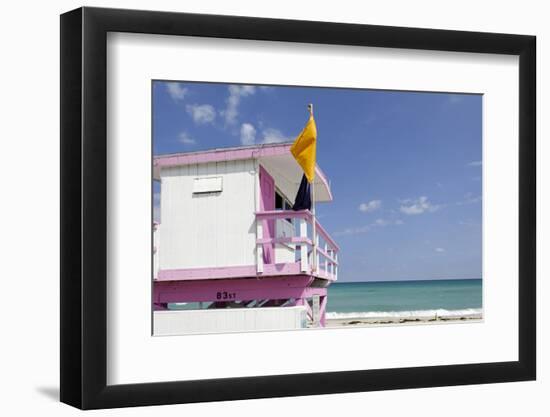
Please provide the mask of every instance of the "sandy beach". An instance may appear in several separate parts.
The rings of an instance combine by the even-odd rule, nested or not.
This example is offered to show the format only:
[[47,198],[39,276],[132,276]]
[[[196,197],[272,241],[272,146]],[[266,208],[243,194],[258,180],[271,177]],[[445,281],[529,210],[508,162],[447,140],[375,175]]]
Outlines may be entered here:
[[359,317],[337,318],[327,319],[326,323],[326,327],[332,328],[337,327],[362,326],[398,325],[417,324],[433,324],[448,323],[471,322],[478,322],[482,321],[482,314],[467,314],[460,316],[405,316],[401,317],[397,316],[393,317],[371,317],[367,318]]

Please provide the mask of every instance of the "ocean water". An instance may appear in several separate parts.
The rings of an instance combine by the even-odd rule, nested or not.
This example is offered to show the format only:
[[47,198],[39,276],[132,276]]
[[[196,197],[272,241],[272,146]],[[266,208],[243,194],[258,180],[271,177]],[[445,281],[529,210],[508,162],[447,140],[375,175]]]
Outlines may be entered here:
[[356,317],[367,318],[371,317],[420,316],[461,316],[467,314],[480,314],[482,310],[482,279],[455,279],[451,280],[429,280],[378,282],[332,283],[328,288],[327,318],[349,318]]

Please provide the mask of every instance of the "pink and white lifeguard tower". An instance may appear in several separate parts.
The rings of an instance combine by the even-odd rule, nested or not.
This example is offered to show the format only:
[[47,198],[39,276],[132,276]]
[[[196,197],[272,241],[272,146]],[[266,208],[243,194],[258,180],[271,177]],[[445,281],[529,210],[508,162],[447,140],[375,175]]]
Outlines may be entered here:
[[[153,283],[154,335],[256,330],[277,330],[325,326],[327,287],[338,278],[338,246],[309,210],[295,211],[291,209],[303,172],[289,151],[291,143],[284,143],[155,156],[154,161],[154,179],[161,184],[160,223],[154,223],[154,279]],[[314,204],[333,201],[328,179],[317,165],[315,180]],[[197,303],[194,310],[170,310],[169,303]]]

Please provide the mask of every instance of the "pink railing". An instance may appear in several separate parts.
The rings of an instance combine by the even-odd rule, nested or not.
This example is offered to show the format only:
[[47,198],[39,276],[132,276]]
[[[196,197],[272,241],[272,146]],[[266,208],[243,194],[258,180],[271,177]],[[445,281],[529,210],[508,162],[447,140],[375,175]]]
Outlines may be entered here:
[[[258,273],[262,273],[266,261],[264,251],[270,250],[272,258],[266,262],[271,263],[277,263],[275,248],[279,245],[283,245],[294,250],[294,256],[299,255],[300,268],[301,272],[306,273],[333,280],[337,280],[339,246],[316,219],[316,234],[315,238],[316,256],[312,256],[313,244],[313,214],[308,210],[297,211],[287,210],[256,212],[256,231],[257,235],[256,244],[256,264]],[[277,224],[286,219],[296,219],[292,223],[292,236],[277,237]],[[269,235],[274,232],[274,236]]]

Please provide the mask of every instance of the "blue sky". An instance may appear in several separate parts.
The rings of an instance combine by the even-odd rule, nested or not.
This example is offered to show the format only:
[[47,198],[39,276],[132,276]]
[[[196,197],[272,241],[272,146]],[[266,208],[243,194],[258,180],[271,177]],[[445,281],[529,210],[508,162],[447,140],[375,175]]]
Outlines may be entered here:
[[[419,279],[481,278],[482,140],[482,95],[477,95],[324,88],[234,85],[206,83],[174,83],[155,81],[153,85],[153,151],[155,155],[272,142],[293,141],[308,119],[307,104],[313,103],[318,132],[317,161],[331,181],[334,202],[317,204],[319,220],[341,247],[339,278],[340,282]],[[158,185],[155,185],[155,206],[158,206]]]

